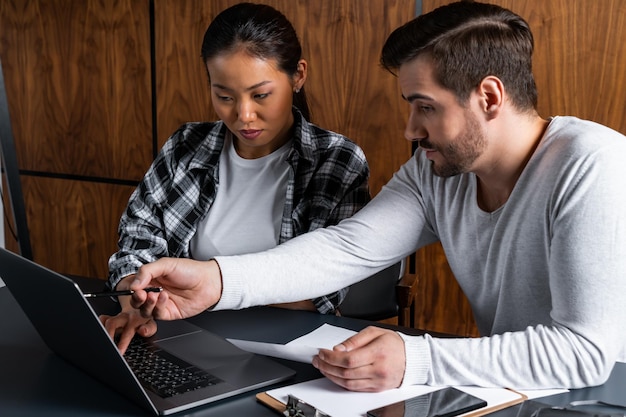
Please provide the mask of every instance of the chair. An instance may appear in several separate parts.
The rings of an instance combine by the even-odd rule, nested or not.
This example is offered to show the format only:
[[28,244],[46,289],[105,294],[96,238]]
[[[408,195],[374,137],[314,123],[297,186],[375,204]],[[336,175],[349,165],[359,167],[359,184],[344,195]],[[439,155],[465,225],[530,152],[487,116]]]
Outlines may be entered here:
[[397,317],[399,326],[414,327],[414,300],[417,287],[417,274],[408,272],[406,266],[407,261],[401,261],[351,286],[345,299],[338,308],[342,316],[378,321]]
[[18,244],[20,255],[30,260],[33,259],[22,190],[12,129],[2,66],[0,61],[0,152],[2,159],[2,164],[8,190],[8,195],[11,206],[4,209],[11,209],[7,215],[11,216],[15,230],[11,229],[11,223],[7,224]]

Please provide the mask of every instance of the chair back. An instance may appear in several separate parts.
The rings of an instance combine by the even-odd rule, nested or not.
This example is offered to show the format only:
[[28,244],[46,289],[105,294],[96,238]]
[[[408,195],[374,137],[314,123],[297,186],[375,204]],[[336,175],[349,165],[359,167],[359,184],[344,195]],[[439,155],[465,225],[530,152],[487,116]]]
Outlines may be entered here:
[[[19,168],[17,162],[16,152],[10,116],[5,82],[2,67],[2,63],[0,61],[0,151],[2,162],[2,171],[4,172],[10,206],[4,208],[11,211],[5,215],[12,221],[7,225],[17,241],[20,255],[30,260],[33,260],[25,207],[21,185]],[[11,229],[13,224],[16,229]]]
[[342,316],[364,319],[375,321],[392,318],[398,315],[399,310],[396,287],[404,271],[404,262],[399,262],[361,281],[350,286],[346,297],[339,307],[339,310]]

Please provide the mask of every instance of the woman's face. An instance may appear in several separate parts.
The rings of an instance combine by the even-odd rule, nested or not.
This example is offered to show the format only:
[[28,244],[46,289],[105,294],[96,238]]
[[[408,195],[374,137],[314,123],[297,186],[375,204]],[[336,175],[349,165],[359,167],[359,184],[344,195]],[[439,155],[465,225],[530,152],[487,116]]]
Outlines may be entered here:
[[257,158],[270,154],[288,141],[290,130],[294,122],[292,113],[293,91],[302,87],[306,78],[306,61],[300,61],[298,73],[292,78],[279,69],[277,63],[274,59],[265,60],[251,56],[242,49],[231,53],[222,54],[210,59],[206,63],[210,81],[212,103],[218,116],[235,136],[235,148],[241,157],[249,159]]

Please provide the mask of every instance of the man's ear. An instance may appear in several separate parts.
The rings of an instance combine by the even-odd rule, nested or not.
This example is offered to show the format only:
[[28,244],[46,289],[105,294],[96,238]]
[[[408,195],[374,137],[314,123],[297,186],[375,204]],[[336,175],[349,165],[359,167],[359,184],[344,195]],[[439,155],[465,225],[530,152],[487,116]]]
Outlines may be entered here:
[[490,120],[498,116],[503,107],[505,93],[504,86],[501,80],[494,76],[488,76],[481,81],[478,87],[479,102],[480,110],[485,114],[486,120]]

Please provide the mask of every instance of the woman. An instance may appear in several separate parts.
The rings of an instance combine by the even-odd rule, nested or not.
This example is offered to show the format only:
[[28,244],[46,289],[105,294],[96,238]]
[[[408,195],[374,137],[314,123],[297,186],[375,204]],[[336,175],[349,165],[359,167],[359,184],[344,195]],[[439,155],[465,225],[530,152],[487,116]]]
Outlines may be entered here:
[[[209,77],[212,104],[220,120],[216,122],[186,123],[171,136],[131,197],[119,227],[119,250],[109,261],[110,275],[107,286],[126,290],[140,266],[162,257],[174,257],[207,260],[218,255],[240,254],[268,249],[306,232],[334,224],[353,214],[369,201],[368,180],[369,170],[364,154],[358,146],[341,135],[322,129],[308,121],[309,111],[303,86],[307,77],[307,63],[301,56],[301,47],[294,29],[284,15],[267,5],[243,3],[229,8],[219,14],[208,27],[203,40],[202,55]],[[120,348],[136,333],[147,334],[147,326],[157,326],[140,316],[127,299],[121,299],[122,312],[114,317],[102,316],[103,323],[111,335],[122,332]],[[334,313],[346,293],[346,289],[320,298],[282,305],[286,308],[317,310],[322,313]]]

